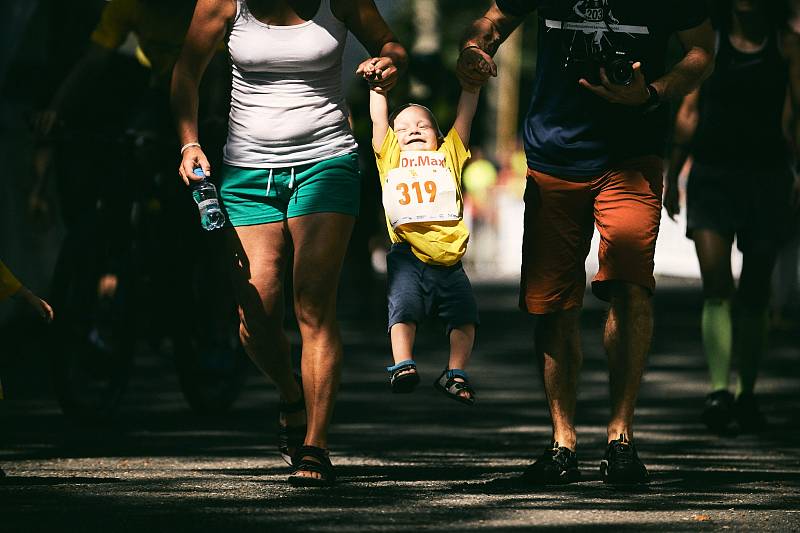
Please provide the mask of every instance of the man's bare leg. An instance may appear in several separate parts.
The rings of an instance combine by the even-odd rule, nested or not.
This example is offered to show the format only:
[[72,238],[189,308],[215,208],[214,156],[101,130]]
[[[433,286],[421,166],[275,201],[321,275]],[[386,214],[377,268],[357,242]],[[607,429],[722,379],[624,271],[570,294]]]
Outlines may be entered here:
[[575,308],[538,317],[536,328],[536,356],[542,375],[551,417],[553,446],[545,450],[524,472],[523,479],[535,484],[561,484],[576,481],[580,476],[576,453],[577,438],[574,423],[578,378],[582,362],[582,353],[580,345],[579,324],[580,309]]
[[574,451],[577,444],[577,439],[574,423],[578,378],[583,358],[580,344],[579,323],[580,309],[571,309],[538,317],[536,328],[536,356],[542,375],[553,427],[553,441]]
[[651,296],[648,290],[639,286],[621,282],[615,284],[611,291],[611,306],[604,330],[604,343],[608,358],[611,405],[611,418],[607,427],[608,441],[617,439],[623,434],[632,441],[633,437],[633,416],[642,376],[651,342],[653,330],[653,320]]

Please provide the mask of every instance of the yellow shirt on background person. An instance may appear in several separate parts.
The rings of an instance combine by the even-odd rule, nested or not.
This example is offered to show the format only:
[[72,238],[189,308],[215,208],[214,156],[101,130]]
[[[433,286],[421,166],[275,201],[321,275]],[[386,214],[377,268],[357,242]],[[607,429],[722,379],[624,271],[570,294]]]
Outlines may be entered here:
[[19,291],[22,286],[21,284],[5,265],[1,260],[0,263],[0,302],[15,294]]
[[194,10],[194,2],[178,1],[162,1],[148,2],[141,0],[111,0],[103,10],[100,22],[91,35],[92,42],[107,49],[115,50],[123,44],[129,33],[134,33],[138,41],[137,59],[143,66],[151,68],[157,85],[165,88],[169,87],[172,70],[180,53]]
[[[447,167],[450,171],[456,183],[458,213],[462,217],[458,220],[438,222],[408,223],[393,229],[387,217],[387,226],[390,238],[393,243],[408,242],[414,255],[424,263],[448,266],[456,264],[464,255],[469,237],[469,232],[463,220],[463,197],[461,187],[461,176],[463,168],[471,153],[464,145],[455,129],[451,129],[436,152],[444,154]],[[399,142],[393,129],[389,128],[380,149],[374,152],[382,188],[384,186],[388,173],[399,165],[401,153]]]

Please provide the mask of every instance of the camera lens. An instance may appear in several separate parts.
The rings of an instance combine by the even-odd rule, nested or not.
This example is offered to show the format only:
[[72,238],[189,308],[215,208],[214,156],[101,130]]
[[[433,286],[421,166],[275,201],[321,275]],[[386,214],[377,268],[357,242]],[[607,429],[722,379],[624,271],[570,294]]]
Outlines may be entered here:
[[610,81],[615,84],[626,86],[632,84],[634,75],[632,63],[628,60],[620,59],[610,61],[606,67],[606,72]]

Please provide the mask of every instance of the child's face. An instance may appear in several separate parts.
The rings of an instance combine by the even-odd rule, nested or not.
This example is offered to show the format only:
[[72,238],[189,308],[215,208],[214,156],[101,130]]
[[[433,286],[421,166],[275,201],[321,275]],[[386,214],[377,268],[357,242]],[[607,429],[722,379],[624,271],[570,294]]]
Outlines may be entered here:
[[429,113],[424,109],[418,106],[412,106],[405,109],[395,117],[393,128],[398,139],[401,151],[413,150],[420,151],[434,151],[438,149],[438,132]]

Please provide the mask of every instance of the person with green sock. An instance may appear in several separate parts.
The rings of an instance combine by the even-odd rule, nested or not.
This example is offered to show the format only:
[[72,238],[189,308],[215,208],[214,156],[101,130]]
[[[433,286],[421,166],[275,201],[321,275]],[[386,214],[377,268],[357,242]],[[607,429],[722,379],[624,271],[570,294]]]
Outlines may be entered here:
[[[796,73],[800,64],[800,37],[790,30],[784,3],[761,0],[716,0],[717,51],[715,71],[699,90],[686,96],[677,115],[673,151],[665,186],[664,207],[672,219],[679,213],[678,177],[690,154],[693,160],[687,186],[687,236],[694,240],[701,271],[705,298],[701,325],[703,346],[709,369],[711,390],[706,398],[701,420],[713,431],[726,434],[735,420],[741,431],[759,431],[766,425],[754,394],[759,362],[767,347],[770,282],[778,251],[789,235],[800,204],[800,180],[792,170],[792,154],[782,126],[785,115],[797,121],[800,104],[800,77]],[[743,254],[743,265],[737,288],[731,269],[731,255],[734,238]],[[739,375],[735,398],[729,389],[732,363]],[[800,152],[800,135],[793,136],[795,158]]]

